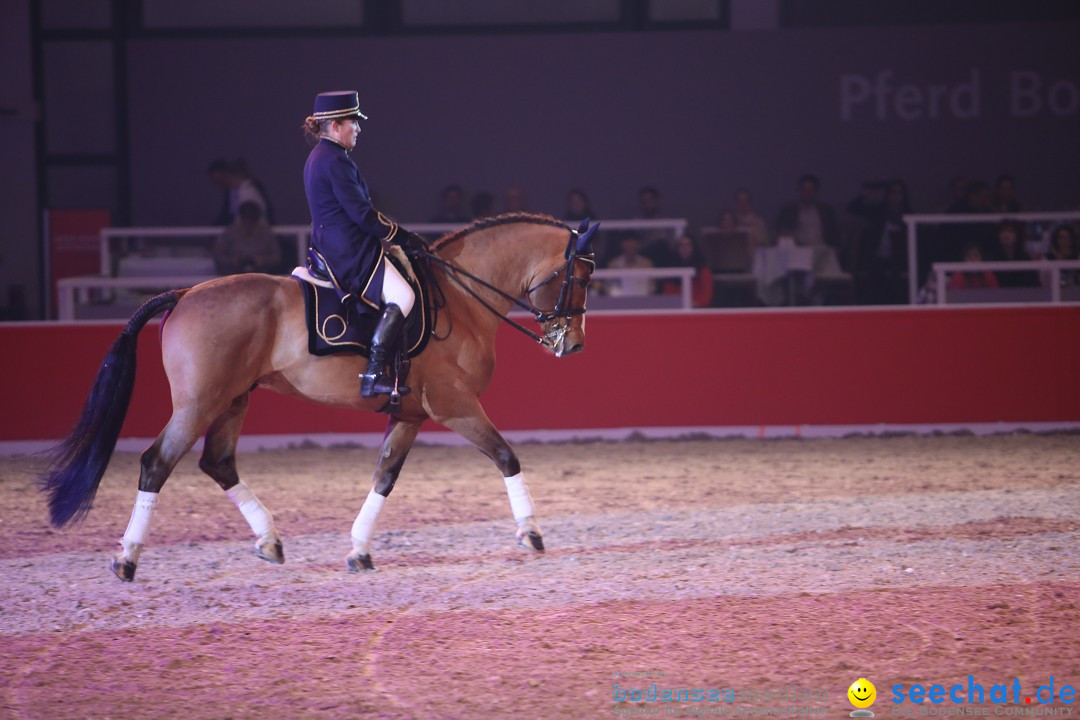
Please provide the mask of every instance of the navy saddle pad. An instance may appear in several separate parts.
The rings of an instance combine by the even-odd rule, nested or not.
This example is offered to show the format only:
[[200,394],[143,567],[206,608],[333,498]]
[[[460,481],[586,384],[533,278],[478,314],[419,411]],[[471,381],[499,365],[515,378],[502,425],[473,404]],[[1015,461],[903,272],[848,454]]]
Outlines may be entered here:
[[[299,278],[295,278],[303,290],[309,350],[313,355],[324,356],[339,353],[350,353],[368,356],[371,338],[379,319],[380,314],[350,312],[344,307],[333,288],[315,285]],[[406,320],[403,341],[408,357],[414,357],[423,351],[431,334],[431,321],[432,311],[427,298],[425,278],[414,264],[414,269],[418,282],[409,281],[416,297],[413,309]],[[403,276],[409,278],[408,274],[403,272]]]

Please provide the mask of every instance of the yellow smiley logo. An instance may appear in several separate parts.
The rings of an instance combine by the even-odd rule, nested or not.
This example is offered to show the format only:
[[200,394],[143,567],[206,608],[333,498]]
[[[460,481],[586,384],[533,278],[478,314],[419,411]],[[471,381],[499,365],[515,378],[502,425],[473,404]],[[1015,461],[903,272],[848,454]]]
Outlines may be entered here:
[[848,697],[853,706],[860,709],[867,708],[873,704],[876,698],[876,688],[872,683],[864,678],[860,678],[851,685],[848,690]]

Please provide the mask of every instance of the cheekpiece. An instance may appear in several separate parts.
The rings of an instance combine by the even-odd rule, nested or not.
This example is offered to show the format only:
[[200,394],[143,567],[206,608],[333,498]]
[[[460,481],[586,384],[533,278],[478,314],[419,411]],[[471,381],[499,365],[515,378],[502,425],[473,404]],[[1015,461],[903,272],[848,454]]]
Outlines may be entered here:
[[368,117],[359,111],[358,91],[336,91],[320,93],[316,96],[312,118],[321,121],[357,117],[367,121]]

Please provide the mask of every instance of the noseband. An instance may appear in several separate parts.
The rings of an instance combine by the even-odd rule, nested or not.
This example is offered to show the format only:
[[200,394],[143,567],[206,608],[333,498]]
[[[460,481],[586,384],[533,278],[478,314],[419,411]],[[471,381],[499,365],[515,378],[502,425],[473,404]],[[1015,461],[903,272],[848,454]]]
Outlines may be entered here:
[[[566,308],[571,296],[572,285],[586,287],[588,282],[573,275],[577,262],[588,264],[590,275],[596,266],[595,255],[592,251],[579,253],[577,245],[581,232],[571,229],[565,253],[566,261],[547,278],[527,289],[524,294],[524,300],[509,294],[499,288],[456,265],[439,257],[428,250],[423,251],[422,256],[447,270],[447,276],[484,307],[501,320],[540,344],[555,350],[568,328],[568,322],[551,333],[540,335],[504,315],[463,282],[458,276],[463,276],[479,284],[531,314],[536,322],[542,325],[557,319],[569,320],[578,315],[585,315],[585,306]],[[551,311],[540,310],[530,299],[533,293],[558,279],[560,275],[564,275],[559,295]]]

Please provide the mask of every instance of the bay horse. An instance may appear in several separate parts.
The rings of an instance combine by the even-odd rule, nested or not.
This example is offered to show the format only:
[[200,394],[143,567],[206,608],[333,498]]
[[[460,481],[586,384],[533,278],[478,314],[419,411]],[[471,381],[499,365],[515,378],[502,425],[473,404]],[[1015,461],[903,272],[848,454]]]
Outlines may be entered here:
[[[172,416],[143,456],[133,515],[110,568],[122,580],[131,582],[147,538],[158,494],[176,465],[201,435],[206,437],[199,465],[233,500],[256,536],[256,555],[271,562],[284,563],[283,545],[271,514],[237,475],[235,450],[252,389],[260,387],[330,405],[375,411],[387,398],[360,398],[357,377],[366,359],[359,355],[310,355],[302,291],[296,278],[242,273],[156,296],[137,310],[106,355],[75,428],[55,449],[53,463],[40,484],[49,497],[50,520],[58,527],[82,518],[89,510],[120,433],[134,385],[137,335],[156,314],[170,310],[161,327],[162,359],[171,390]],[[590,243],[598,223],[574,230],[551,217],[519,213],[481,220],[435,242],[428,251],[429,275],[445,299],[426,349],[413,359],[409,382],[412,389],[389,420],[370,491],[352,527],[352,550],[345,559],[350,572],[374,570],[369,544],[380,508],[393,488],[422,423],[429,418],[458,433],[490,458],[504,477],[519,544],[535,552],[544,552],[542,535],[517,456],[486,415],[479,401],[493,374],[495,337],[500,322],[510,322],[560,357],[584,349],[584,316],[589,277],[595,266]],[[514,302],[531,310],[543,333],[535,334],[506,317]]]

